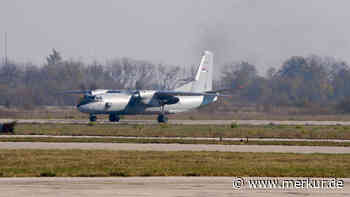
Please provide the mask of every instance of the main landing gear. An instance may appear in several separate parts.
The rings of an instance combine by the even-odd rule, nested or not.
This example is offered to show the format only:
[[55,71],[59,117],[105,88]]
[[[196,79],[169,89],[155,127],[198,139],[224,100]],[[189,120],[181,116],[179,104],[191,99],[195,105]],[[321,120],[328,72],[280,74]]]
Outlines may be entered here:
[[[112,122],[118,122],[120,121],[120,117],[116,114],[110,114],[109,116],[109,120]],[[90,119],[89,117],[90,122],[94,122],[97,121],[97,116],[93,114],[90,114]]]
[[162,105],[161,108],[161,113],[159,114],[157,119],[159,123],[167,123],[168,121],[168,117],[165,115],[164,110],[164,105]]
[[110,114],[109,116],[109,120],[112,122],[119,122],[120,121],[120,117],[116,114]]
[[97,120],[97,116],[93,114],[90,114],[90,119],[89,117],[90,122],[95,122]]

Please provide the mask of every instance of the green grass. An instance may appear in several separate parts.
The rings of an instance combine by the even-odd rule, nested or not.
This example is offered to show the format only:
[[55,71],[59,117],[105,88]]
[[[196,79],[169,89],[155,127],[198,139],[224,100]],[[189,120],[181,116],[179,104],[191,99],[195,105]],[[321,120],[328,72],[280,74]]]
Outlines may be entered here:
[[37,177],[41,176],[76,177],[133,176],[244,176],[295,177],[350,177],[350,154],[307,154],[273,153],[235,153],[213,152],[151,152],[135,151],[69,150],[0,150],[0,175],[3,177]]
[[275,145],[298,146],[331,146],[346,147],[350,147],[350,142],[326,142],[318,141],[320,142],[302,141],[259,141],[249,140],[247,143],[244,138],[242,141],[233,141],[225,140],[221,141],[217,140],[202,140],[180,139],[127,139],[105,138],[55,138],[45,137],[35,138],[11,137],[9,138],[0,138],[0,142],[42,142],[63,143],[67,143],[71,142],[80,143],[156,143],[169,144],[173,143],[182,144],[210,144],[233,145]]
[[298,138],[321,139],[350,139],[350,126],[295,126],[273,125],[262,126],[240,125],[233,124],[231,125],[152,125],[126,125],[120,124],[116,125],[106,124],[98,124],[94,125],[82,124],[18,124],[15,129],[15,133],[29,135],[33,134],[44,135],[71,135],[75,136],[88,135],[111,136],[128,136],[167,137],[222,137],[226,138],[231,137],[236,138],[243,138],[247,137],[254,138]]

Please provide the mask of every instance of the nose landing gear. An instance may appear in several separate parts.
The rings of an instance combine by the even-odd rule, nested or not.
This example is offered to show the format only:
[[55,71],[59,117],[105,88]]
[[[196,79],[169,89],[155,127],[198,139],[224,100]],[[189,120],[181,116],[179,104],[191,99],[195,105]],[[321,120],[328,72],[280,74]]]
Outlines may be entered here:
[[167,123],[168,121],[168,117],[165,115],[164,110],[164,105],[162,105],[161,108],[161,113],[159,114],[157,119],[159,123]]
[[168,122],[168,118],[165,114],[161,113],[159,114],[157,119],[159,123],[167,123]]

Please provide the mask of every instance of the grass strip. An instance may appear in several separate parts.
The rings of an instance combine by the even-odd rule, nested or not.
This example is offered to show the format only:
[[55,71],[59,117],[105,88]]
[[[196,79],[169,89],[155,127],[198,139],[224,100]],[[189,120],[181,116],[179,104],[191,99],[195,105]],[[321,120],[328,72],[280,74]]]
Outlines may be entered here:
[[303,154],[281,153],[236,153],[214,152],[164,152],[122,151],[89,150],[0,150],[0,175],[3,177],[35,177],[46,176],[69,177],[97,177],[120,176],[254,176],[283,177],[337,177],[339,178],[350,177],[350,154]]
[[235,138],[243,138],[247,137],[252,138],[269,138],[318,139],[350,139],[350,126],[297,126],[275,125],[258,126],[250,125],[238,125],[234,123],[230,125],[169,125],[165,124],[157,125],[127,125],[81,124],[18,124],[15,129],[15,134],[32,135],[67,135],[80,136],[84,135],[113,136],[129,136],[152,137],[212,137]]

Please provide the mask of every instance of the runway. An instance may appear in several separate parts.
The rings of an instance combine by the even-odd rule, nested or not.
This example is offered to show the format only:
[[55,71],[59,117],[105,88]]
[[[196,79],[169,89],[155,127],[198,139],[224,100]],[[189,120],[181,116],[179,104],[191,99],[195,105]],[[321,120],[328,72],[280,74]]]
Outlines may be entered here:
[[[265,120],[171,120],[171,118],[167,124],[196,125],[229,125],[233,123],[241,125],[321,125],[344,125],[342,126],[350,125],[350,122],[340,121],[287,121]],[[90,122],[87,120],[62,119],[0,119],[0,123],[10,122],[15,121],[18,123],[37,124],[86,124]],[[110,122],[107,120],[99,120],[95,123],[100,124],[117,124],[115,125],[122,124],[160,124],[155,120],[122,120],[119,122]]]
[[[85,139],[128,139],[151,140],[194,140],[194,141],[198,140],[198,141],[202,140],[217,141],[223,140],[224,141],[237,141],[246,140],[246,138],[224,138],[200,137],[147,137],[125,136],[71,136],[49,135],[0,135],[0,139],[3,138],[58,138]],[[247,140],[251,141],[274,142],[329,142],[346,143],[350,143],[350,140],[336,139],[297,139],[277,138],[250,138]]]
[[350,147],[337,147],[315,146],[292,146],[270,145],[216,145],[194,144],[147,144],[125,143],[61,143],[29,142],[0,142],[0,149],[49,149],[57,149],[64,150],[71,149],[94,150],[103,150],[126,151],[130,150],[141,151],[207,151],[230,152],[264,152],[287,153],[301,153],[305,154],[312,153],[343,154],[350,154]]
[[[344,197],[350,195],[350,179],[342,179],[345,184],[343,189],[254,189],[250,189],[246,186],[238,190],[232,189],[232,177],[132,177],[128,178],[0,178],[0,196],[8,197],[27,196],[33,196],[38,197],[45,196],[76,196],[93,197],[97,196],[112,197],[118,196],[159,197],[209,197],[216,196],[220,197],[237,196],[242,197],[253,196],[272,197],[287,196],[291,197],[308,196],[312,197],[325,196]],[[268,178],[259,178],[263,180]]]

